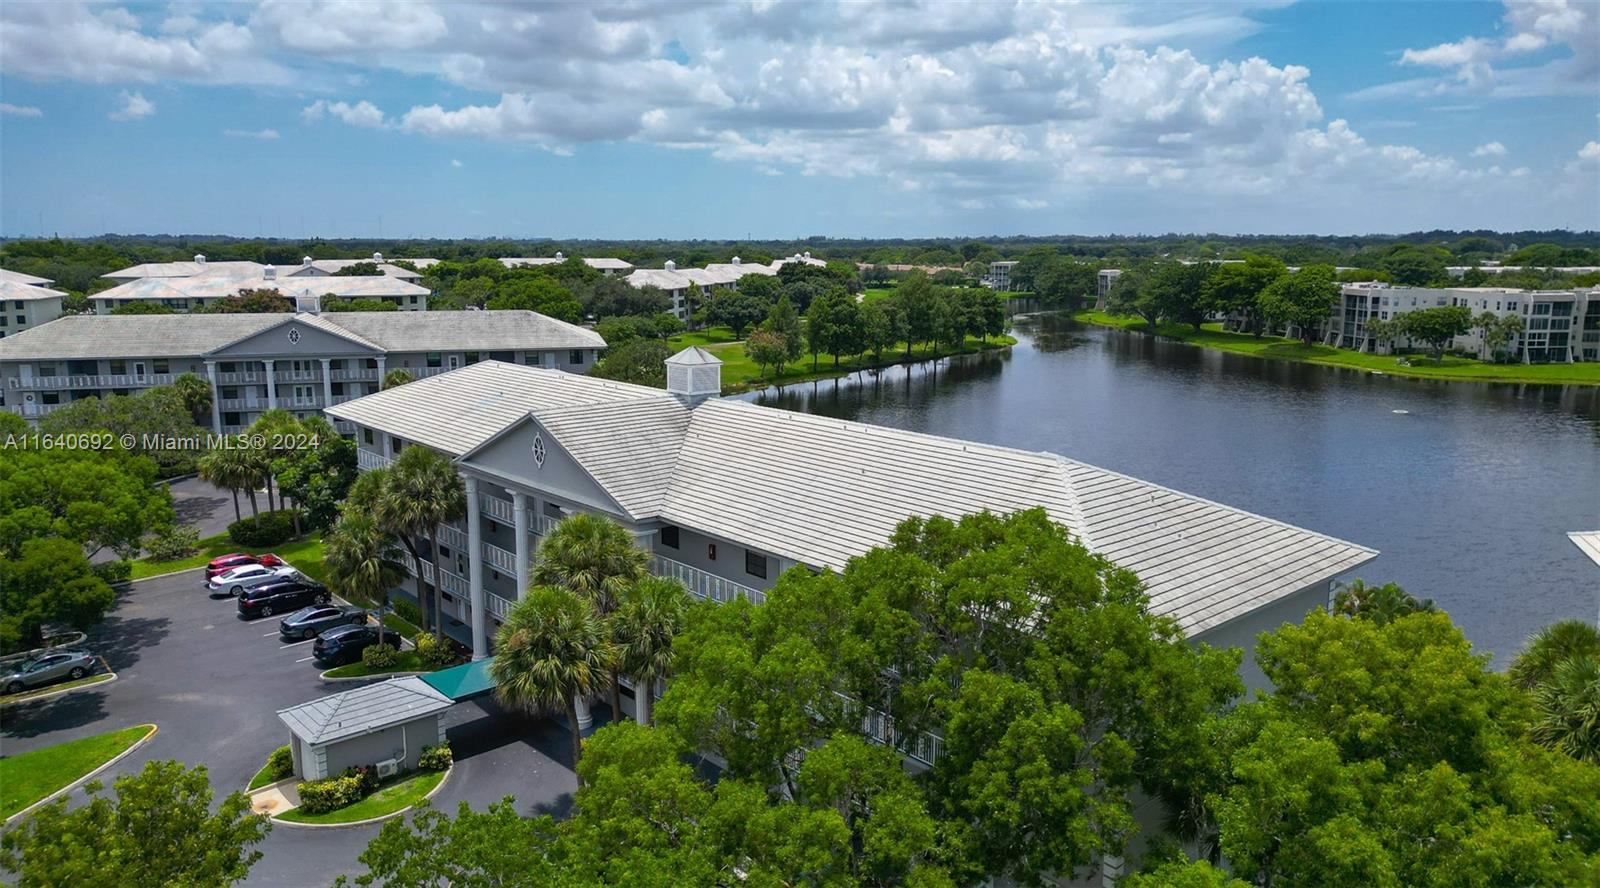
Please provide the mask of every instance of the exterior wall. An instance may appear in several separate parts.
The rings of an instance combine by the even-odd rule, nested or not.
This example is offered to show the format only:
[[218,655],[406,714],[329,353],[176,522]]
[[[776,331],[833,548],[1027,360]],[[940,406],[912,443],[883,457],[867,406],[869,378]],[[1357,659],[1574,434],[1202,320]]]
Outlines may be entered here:
[[[1342,287],[1336,312],[1330,319],[1322,337],[1324,344],[1389,355],[1397,348],[1424,348],[1424,344],[1403,338],[1396,341],[1376,340],[1366,334],[1366,322],[1371,319],[1392,320],[1395,314],[1428,308],[1455,306],[1466,307],[1476,316],[1487,311],[1499,317],[1520,316],[1526,329],[1505,346],[1516,359],[1534,363],[1600,360],[1600,290],[1527,291],[1498,288],[1426,288],[1363,284]],[[1480,332],[1475,329],[1453,339],[1447,348],[1467,351],[1485,359],[1490,358]]]
[[59,297],[18,300],[0,300],[0,338],[15,334],[55,319],[61,315],[63,300]]
[[1286,623],[1298,623],[1312,610],[1326,608],[1330,597],[1331,581],[1321,581],[1215,628],[1194,636],[1191,641],[1196,643],[1203,642],[1214,647],[1240,647],[1246,652],[1239,670],[1247,691],[1268,687],[1269,683],[1254,657],[1256,638],[1260,633],[1272,630]]
[[338,775],[348,768],[359,766],[367,766],[393,758],[400,761],[401,770],[415,769],[418,765],[423,746],[437,745],[441,736],[441,716],[437,714],[368,734],[321,745],[325,758],[320,764],[323,773],[312,779]]

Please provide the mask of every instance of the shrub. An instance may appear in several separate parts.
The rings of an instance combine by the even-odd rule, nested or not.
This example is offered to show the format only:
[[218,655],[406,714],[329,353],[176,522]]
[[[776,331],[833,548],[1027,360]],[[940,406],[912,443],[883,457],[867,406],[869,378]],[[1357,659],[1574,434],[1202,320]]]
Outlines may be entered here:
[[441,642],[429,633],[421,633],[414,641],[419,658],[427,669],[434,671],[454,665],[460,661],[459,653],[450,642]]
[[131,578],[132,564],[128,559],[98,563],[91,566],[92,573],[108,584],[114,584],[126,582]]
[[299,784],[297,788],[301,802],[300,807],[306,814],[320,814],[346,807],[362,799],[377,788],[376,773],[371,767],[349,769],[339,776],[315,781],[306,781]]
[[369,668],[380,669],[389,669],[394,667],[398,661],[398,650],[392,645],[382,643],[367,647],[362,652],[362,663]]
[[261,514],[255,517],[242,519],[229,525],[228,534],[231,541],[241,546],[260,547],[279,545],[292,539],[294,534],[294,510],[286,509]]
[[283,780],[293,774],[293,756],[289,746],[281,746],[274,750],[269,756],[267,763],[269,775],[273,781]]
[[424,770],[441,771],[450,767],[453,760],[452,751],[447,742],[434,746],[428,746],[424,748],[419,758],[419,767]]
[[149,559],[158,562],[173,561],[188,557],[198,551],[199,533],[197,528],[185,525],[172,525],[159,530],[146,540],[145,547]]
[[424,620],[423,612],[419,606],[407,599],[397,598],[393,600],[392,609],[397,616],[414,626],[419,628],[423,626]]

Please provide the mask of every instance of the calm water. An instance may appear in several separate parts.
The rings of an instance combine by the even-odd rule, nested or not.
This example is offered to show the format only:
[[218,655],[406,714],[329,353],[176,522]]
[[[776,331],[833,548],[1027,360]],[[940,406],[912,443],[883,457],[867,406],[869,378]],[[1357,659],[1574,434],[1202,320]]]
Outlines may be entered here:
[[1379,549],[1382,555],[1353,574],[1369,581],[1392,581],[1445,607],[1479,649],[1509,658],[1530,631],[1565,616],[1594,620],[1600,607],[1600,570],[1566,538],[1567,531],[1600,529],[1600,388],[1449,383],[1396,378],[1215,352],[1131,333],[1079,326],[1060,316],[1020,319],[1011,353],[973,356],[747,395],[762,404],[1028,449],[1048,450]]

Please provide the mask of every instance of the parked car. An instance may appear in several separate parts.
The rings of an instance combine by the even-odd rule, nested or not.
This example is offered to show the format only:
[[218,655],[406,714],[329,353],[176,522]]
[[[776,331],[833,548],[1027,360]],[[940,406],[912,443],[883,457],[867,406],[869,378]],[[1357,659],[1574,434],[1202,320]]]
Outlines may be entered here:
[[312,605],[329,603],[332,596],[328,589],[320,584],[302,577],[266,583],[249,588],[239,594],[237,606],[239,615],[247,619],[294,611]]
[[293,568],[286,565],[274,567],[252,564],[230,569],[208,581],[207,588],[213,597],[236,596],[246,589],[274,581],[299,578],[300,574]]
[[329,629],[321,633],[313,643],[312,654],[318,662],[335,665],[359,660],[364,649],[380,642],[399,647],[401,640],[399,633],[394,630],[366,625],[347,625]]
[[364,609],[352,606],[315,605],[303,608],[282,619],[279,625],[280,635],[287,640],[312,638],[327,630],[340,626],[351,625],[366,625],[367,613]]
[[61,680],[77,680],[94,672],[97,666],[97,659],[87,652],[75,650],[49,652],[23,662],[14,672],[5,676],[1,684],[7,694],[15,694],[27,689],[39,687]]
[[284,566],[285,562],[275,555],[271,554],[256,555],[243,553],[232,553],[212,559],[207,565],[206,570],[207,581],[234,568],[252,565],[258,565],[266,567],[273,567]]

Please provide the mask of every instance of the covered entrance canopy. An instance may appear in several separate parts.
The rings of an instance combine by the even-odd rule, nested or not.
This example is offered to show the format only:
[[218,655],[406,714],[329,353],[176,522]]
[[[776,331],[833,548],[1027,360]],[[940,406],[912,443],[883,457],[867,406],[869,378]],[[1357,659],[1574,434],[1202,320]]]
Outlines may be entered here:
[[454,702],[459,702],[491,692],[497,685],[490,671],[493,656],[420,676],[422,681]]

